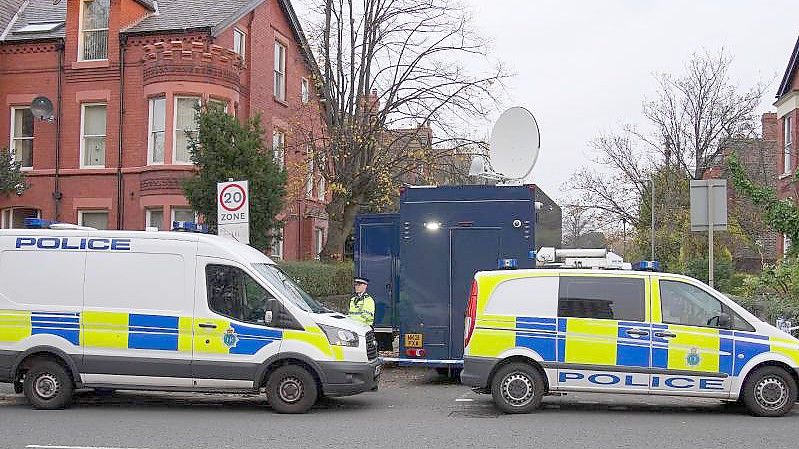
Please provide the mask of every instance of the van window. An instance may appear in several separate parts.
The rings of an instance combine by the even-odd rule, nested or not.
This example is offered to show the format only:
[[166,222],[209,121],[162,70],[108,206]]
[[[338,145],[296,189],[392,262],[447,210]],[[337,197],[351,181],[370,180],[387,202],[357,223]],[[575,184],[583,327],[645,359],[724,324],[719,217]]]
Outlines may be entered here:
[[750,324],[716,298],[696,286],[681,281],[659,280],[662,321],[665,323],[705,327],[718,327],[718,320],[721,313],[728,313],[732,319],[731,326],[734,330],[755,331]]
[[604,319],[626,321],[644,321],[644,278],[629,278],[606,276],[561,276],[560,281],[558,308],[558,317],[570,317]]
[[512,315],[534,317],[555,317],[557,312],[557,301],[559,284],[558,277],[553,276],[545,277],[531,277],[507,280],[499,284],[492,293],[486,306],[484,313],[496,315]]
[[187,306],[185,296],[185,264],[182,256],[174,254],[103,252],[96,252],[87,254],[86,269],[85,306],[90,308],[141,309],[154,309],[174,311],[185,310]]
[[205,267],[208,302],[210,309],[216,313],[243,322],[264,325],[268,301],[274,298],[271,294],[240,268],[231,266],[210,264]]
[[5,251],[0,253],[0,264],[2,268],[0,272],[0,296],[4,296],[13,302],[40,306],[44,307],[55,306],[81,307],[83,299],[83,286],[85,253],[77,251]]

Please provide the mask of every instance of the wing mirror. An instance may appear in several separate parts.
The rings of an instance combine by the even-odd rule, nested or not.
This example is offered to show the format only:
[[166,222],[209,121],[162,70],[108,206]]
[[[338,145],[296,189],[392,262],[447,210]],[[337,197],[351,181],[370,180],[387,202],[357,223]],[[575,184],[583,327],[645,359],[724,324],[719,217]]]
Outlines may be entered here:
[[730,329],[732,325],[732,319],[731,315],[725,312],[722,312],[718,317],[718,328],[725,329]]

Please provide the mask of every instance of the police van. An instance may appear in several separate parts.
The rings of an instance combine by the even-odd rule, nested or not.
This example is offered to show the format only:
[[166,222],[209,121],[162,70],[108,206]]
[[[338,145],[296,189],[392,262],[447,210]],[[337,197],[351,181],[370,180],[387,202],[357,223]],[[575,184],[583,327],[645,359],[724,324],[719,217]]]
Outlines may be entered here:
[[752,414],[759,416],[780,416],[790,412],[796,400],[799,377],[799,340],[757,318],[727,297],[697,280],[680,275],[648,272],[557,269],[477,272],[472,285],[465,322],[464,368],[460,380],[480,393],[491,393],[498,408],[508,413],[526,413],[538,408],[544,395],[565,392],[623,393],[713,398],[744,403]]
[[322,306],[305,292],[265,255],[246,245],[216,236],[181,232],[155,232],[101,231],[70,225],[54,225],[49,229],[0,230],[0,382],[12,383],[18,393],[24,392],[34,408],[57,409],[69,406],[75,388],[265,393],[274,411],[285,413],[301,413],[310,409],[320,395],[343,396],[377,389],[381,366],[372,330]]

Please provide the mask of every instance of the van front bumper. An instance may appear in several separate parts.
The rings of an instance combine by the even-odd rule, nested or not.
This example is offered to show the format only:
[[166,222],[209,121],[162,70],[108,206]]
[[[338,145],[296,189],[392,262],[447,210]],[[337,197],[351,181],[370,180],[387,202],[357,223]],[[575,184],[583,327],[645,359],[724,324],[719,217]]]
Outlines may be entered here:
[[493,358],[473,357],[464,357],[464,366],[460,376],[461,384],[475,388],[485,388],[489,386],[490,376],[498,360]]
[[330,396],[346,396],[358,394],[367,391],[373,391],[378,389],[379,379],[382,369],[382,363],[379,358],[367,363],[363,362],[318,362],[322,371],[323,382],[322,389],[324,394]]

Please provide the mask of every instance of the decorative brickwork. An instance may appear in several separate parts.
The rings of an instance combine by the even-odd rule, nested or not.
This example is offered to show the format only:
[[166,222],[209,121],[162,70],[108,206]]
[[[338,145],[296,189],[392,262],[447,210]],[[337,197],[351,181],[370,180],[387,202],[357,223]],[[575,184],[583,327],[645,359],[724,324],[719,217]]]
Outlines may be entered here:
[[163,41],[143,46],[144,54],[143,80],[145,85],[158,82],[181,80],[200,82],[208,82],[221,84],[240,92],[241,86],[240,76],[242,69],[242,61],[239,55],[231,50],[220,46],[197,41],[174,40],[167,42]]

